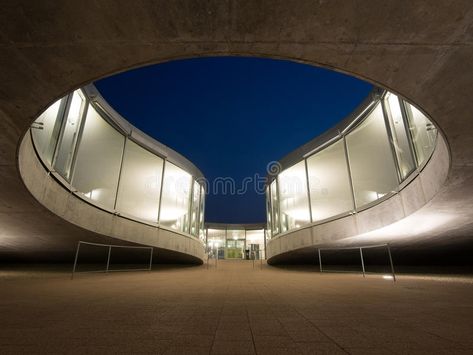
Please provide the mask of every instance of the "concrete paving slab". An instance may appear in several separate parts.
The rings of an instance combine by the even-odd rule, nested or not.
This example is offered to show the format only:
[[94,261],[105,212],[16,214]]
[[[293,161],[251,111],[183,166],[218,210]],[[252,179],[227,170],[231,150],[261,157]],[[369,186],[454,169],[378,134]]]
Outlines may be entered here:
[[473,353],[473,279],[469,277],[436,276],[422,277],[400,275],[396,283],[376,275],[365,278],[355,274],[320,274],[310,267],[278,268],[265,265],[262,270],[249,268],[246,262],[220,260],[217,268],[208,269],[204,266],[185,268],[155,265],[153,272],[144,272],[78,275],[73,281],[63,268],[32,271],[19,271],[3,269],[0,273],[0,311],[2,322],[0,337],[0,354],[30,353],[35,354],[75,353],[212,354],[402,354]]

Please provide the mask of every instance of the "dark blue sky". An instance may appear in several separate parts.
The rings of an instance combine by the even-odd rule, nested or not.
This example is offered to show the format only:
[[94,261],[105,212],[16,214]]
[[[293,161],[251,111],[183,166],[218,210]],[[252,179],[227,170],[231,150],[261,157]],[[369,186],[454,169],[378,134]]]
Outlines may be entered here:
[[[136,69],[101,80],[95,83],[104,98],[124,117],[134,125],[156,139],[187,157],[199,168],[210,182],[219,177],[232,177],[240,187],[245,177],[257,174],[265,176],[268,162],[277,160],[334,125],[345,117],[365,98],[372,88],[370,84],[336,72],[287,61],[256,58],[227,57],[179,60]],[[244,195],[210,194],[206,198],[206,222],[249,223],[266,221],[264,196],[251,189]]]

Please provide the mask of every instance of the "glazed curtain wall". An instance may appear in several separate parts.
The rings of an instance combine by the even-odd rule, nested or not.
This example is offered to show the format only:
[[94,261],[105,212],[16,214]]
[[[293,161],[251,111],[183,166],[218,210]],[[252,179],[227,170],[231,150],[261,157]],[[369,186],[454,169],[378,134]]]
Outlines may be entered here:
[[140,146],[106,120],[107,114],[92,104],[81,90],[76,91],[51,105],[32,125],[31,132],[36,150],[51,171],[58,174],[65,185],[80,196],[96,206],[131,219],[161,226],[197,237],[205,242],[204,216],[205,196],[205,189],[194,177],[179,167]]
[[265,258],[265,245],[266,233],[265,229],[244,229],[240,226],[239,228],[230,225],[226,228],[207,228],[207,248],[209,252],[220,259],[258,259]]
[[416,108],[392,93],[386,92],[371,105],[369,110],[356,119],[354,124],[345,132],[340,133],[331,143],[299,162],[279,173],[267,187],[266,197],[268,237],[273,237],[281,233],[332,218],[340,217],[369,207],[382,201],[383,197],[388,196],[398,191],[400,186],[408,177],[413,176],[421,170],[433,152],[436,142],[437,130],[430,120]]

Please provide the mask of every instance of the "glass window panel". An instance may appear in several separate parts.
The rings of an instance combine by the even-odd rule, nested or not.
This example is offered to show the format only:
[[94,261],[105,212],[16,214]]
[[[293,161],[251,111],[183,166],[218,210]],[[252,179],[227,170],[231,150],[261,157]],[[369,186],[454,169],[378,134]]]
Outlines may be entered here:
[[265,245],[264,240],[264,228],[259,230],[246,230],[246,249],[249,250],[250,256],[249,254],[250,259],[259,259],[264,258]]
[[393,143],[399,165],[400,172],[402,179],[406,178],[415,168],[414,159],[412,155],[406,129],[404,122],[399,100],[397,96],[391,93],[388,93],[385,99],[385,106],[392,134]]
[[200,186],[198,182],[194,180],[193,186],[192,207],[191,213],[190,234],[194,236],[198,236],[199,216],[200,193]]
[[109,209],[113,209],[115,200],[125,137],[104,120],[96,110],[89,104],[82,136],[77,153],[72,185],[87,197],[97,202],[102,206]]
[[274,236],[278,234],[279,234],[279,202],[277,194],[277,179],[276,179],[271,183],[270,188],[271,202],[272,224],[272,235]]
[[285,170],[278,175],[278,180],[280,204],[282,231],[298,228],[310,222],[310,213],[308,200],[307,177],[305,167],[305,162],[302,161]]
[[346,212],[353,210],[353,201],[346,158],[343,139],[342,139],[318,152],[307,159],[310,193],[310,198],[312,209],[312,216],[314,221],[318,221]]
[[208,247],[211,251],[214,257],[218,256],[219,260],[224,258],[224,253],[226,242],[226,233],[225,229],[208,229],[207,245]]
[[62,132],[55,159],[54,168],[64,178],[69,181],[71,173],[71,168],[75,151],[85,104],[85,99],[79,89],[73,93],[66,117],[63,122]]
[[406,102],[405,103],[406,110],[408,114],[409,128],[417,158],[418,165],[420,166],[428,160],[432,153],[435,147],[437,134],[437,130],[433,123],[421,112],[413,106]]
[[267,223],[268,237],[270,240],[271,236],[271,227],[272,223],[271,210],[270,196],[269,185],[266,189],[266,205],[267,219]]
[[225,254],[225,258],[234,259],[240,259],[244,258],[245,246],[245,230],[227,230],[226,247]]
[[227,241],[236,240],[245,240],[245,230],[243,229],[230,229],[228,230],[227,231]]
[[378,199],[394,190],[398,184],[397,174],[395,166],[390,143],[388,139],[384,118],[381,105],[379,103],[369,115],[361,124],[346,136],[352,178],[354,189],[356,206],[359,207]]
[[190,200],[192,177],[191,175],[180,168],[171,163],[165,162],[164,178],[161,205],[160,218],[160,224],[182,232],[188,232],[189,228],[189,220]]
[[201,195],[200,200],[199,222],[199,237],[205,244],[206,239],[204,226],[205,222],[204,216],[205,214],[205,190],[203,186],[201,186],[201,190],[200,195]]
[[163,164],[163,159],[151,153],[137,144],[128,139],[125,146],[124,158],[122,167],[118,193],[116,210],[145,221],[157,223]]
[[60,130],[61,120],[57,118],[60,113],[61,105],[64,105],[65,98],[55,102],[43,113],[35,120],[35,124],[32,125],[32,134],[34,143],[38,153],[44,161],[51,165],[52,159]]

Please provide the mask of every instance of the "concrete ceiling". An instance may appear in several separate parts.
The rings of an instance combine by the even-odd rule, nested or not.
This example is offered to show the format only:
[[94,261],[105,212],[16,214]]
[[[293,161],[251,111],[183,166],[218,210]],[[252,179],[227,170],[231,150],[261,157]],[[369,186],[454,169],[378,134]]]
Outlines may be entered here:
[[473,123],[471,106],[473,101],[473,3],[469,1],[354,1],[346,0],[316,1],[226,1],[222,0],[194,1],[135,1],[131,2],[101,1],[66,2],[26,1],[3,1],[0,16],[0,219],[0,259],[34,256],[39,259],[47,259],[57,255],[69,255],[76,240],[99,237],[56,218],[34,200],[23,185],[17,169],[17,145],[33,119],[52,102],[73,89],[100,78],[135,67],[179,58],[212,55],[241,55],[283,58],[335,69],[366,80],[400,94],[426,111],[441,129],[450,146],[452,163],[448,180],[442,191],[425,207],[432,211],[448,213],[452,218],[439,225],[426,241],[433,243],[470,241],[473,229]]

